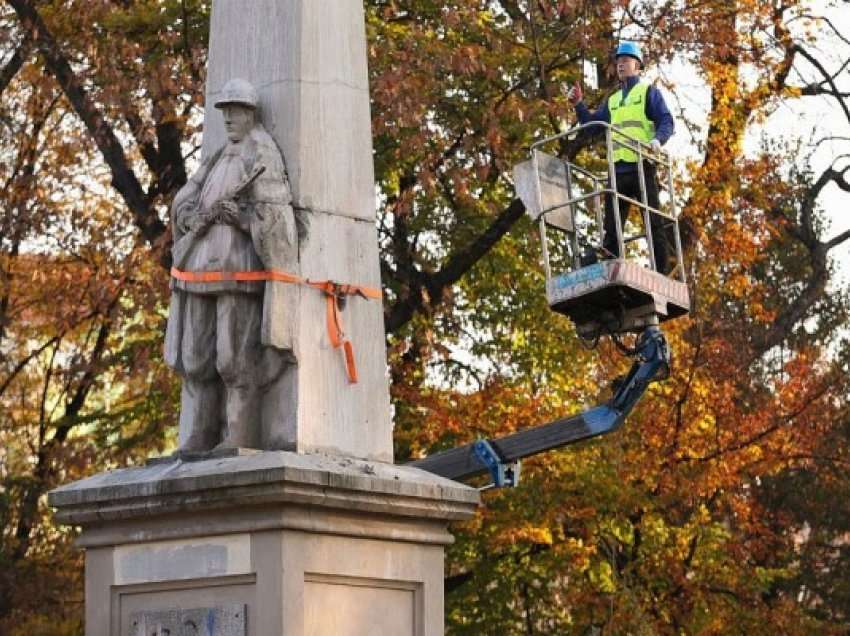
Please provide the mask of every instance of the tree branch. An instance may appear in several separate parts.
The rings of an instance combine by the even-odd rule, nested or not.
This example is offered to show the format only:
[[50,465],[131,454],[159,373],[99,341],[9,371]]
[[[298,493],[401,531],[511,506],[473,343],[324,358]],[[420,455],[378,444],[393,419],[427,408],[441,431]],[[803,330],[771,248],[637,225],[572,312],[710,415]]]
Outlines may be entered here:
[[33,46],[31,39],[27,37],[23,40],[9,60],[0,71],[0,96],[4,92],[8,85],[17,74],[22,67],[32,50]]
[[849,123],[850,121],[850,109],[844,99],[833,78],[822,64],[822,63],[799,44],[795,44],[794,49],[810,62],[820,72],[824,78],[825,82],[829,84],[832,90],[830,91],[824,91],[824,94],[829,94],[835,97],[843,111]]
[[[103,355],[111,328],[111,320],[107,317],[99,327],[97,339],[90,355],[87,367],[71,399],[66,402],[65,411],[58,423],[51,438],[40,445],[37,451],[33,477],[25,487],[22,495],[19,515],[15,533],[17,543],[12,553],[12,561],[22,560],[29,548],[36,520],[39,499],[49,487],[56,470],[53,460],[55,449],[63,444],[71,431],[79,423],[79,415],[97,377],[96,369]],[[115,297],[112,307],[116,304],[120,294]],[[40,443],[43,439],[43,432],[40,432]],[[50,372],[46,376],[46,383],[50,378]],[[42,413],[44,410],[44,401],[42,401]]]
[[[430,299],[436,300],[441,298],[446,288],[454,284],[492,248],[513,226],[522,216],[525,211],[525,206],[519,199],[515,199],[471,245],[455,253],[440,270],[432,274],[426,274],[417,270],[416,275],[428,292]],[[412,293],[390,306],[385,315],[385,333],[394,333],[410,320],[416,312],[421,311],[425,305],[425,299],[421,293]]]
[[34,349],[16,364],[14,368],[0,386],[0,395],[1,397],[8,387],[17,375],[35,358],[51,346],[57,343],[63,336],[63,332],[47,341],[41,346]]
[[81,80],[74,72],[68,60],[61,51],[57,42],[38,12],[32,0],[7,0],[18,16],[23,28],[32,40],[45,61],[47,67],[59,84],[75,111],[87,128],[112,173],[112,184],[125,200],[144,239],[152,246],[166,232],[166,226],[158,217],[132,168],[114,131],[101,112],[90,98]]
[[753,339],[754,353],[760,355],[783,342],[791,331],[807,314],[815,303],[824,295],[829,278],[828,252],[832,249],[850,238],[850,231],[846,231],[825,242],[819,240],[814,224],[814,212],[819,195],[828,184],[834,183],[844,191],[850,192],[850,184],[845,177],[850,170],[850,165],[839,171],[830,165],[807,190],[802,198],[798,224],[786,229],[794,236],[803,243],[809,251],[810,257],[811,274],[802,291],[777,317],[767,330]]
[[800,89],[801,95],[806,96],[831,96],[837,99],[842,100],[850,97],[850,91],[841,93],[837,93],[831,90],[822,87],[822,85],[810,84]]
[[846,44],[850,44],[850,39],[846,38],[842,33],[835,25],[832,20],[824,16],[809,14],[811,13],[799,13],[791,20],[789,20],[789,24],[796,20],[810,20],[816,22],[824,22],[830,27],[834,35],[844,42]]

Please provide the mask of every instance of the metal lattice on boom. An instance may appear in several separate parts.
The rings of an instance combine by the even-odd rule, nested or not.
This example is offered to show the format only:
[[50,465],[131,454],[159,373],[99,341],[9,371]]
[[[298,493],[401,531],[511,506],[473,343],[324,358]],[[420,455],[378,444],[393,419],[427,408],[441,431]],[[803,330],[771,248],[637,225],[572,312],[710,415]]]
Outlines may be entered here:
[[[494,487],[518,485],[521,459],[617,430],[651,382],[669,374],[670,352],[659,323],[687,314],[690,309],[675,198],[672,159],[665,153],[654,153],[650,145],[627,137],[605,122],[590,122],[533,144],[530,159],[514,168],[515,187],[529,214],[539,225],[547,299],[552,310],[571,318],[580,337],[595,344],[602,335],[610,335],[625,353],[636,358],[629,372],[616,386],[612,399],[607,403],[569,417],[493,440],[481,440],[420,459],[408,464],[451,479],[461,480],[489,472]],[[606,163],[604,173],[542,152],[546,145],[599,131],[603,132]],[[618,143],[636,152],[640,201],[617,192],[617,173],[613,159],[616,134]],[[667,172],[666,206],[651,207],[647,199],[646,166],[657,166]],[[659,268],[653,246],[653,227],[664,232],[663,240],[673,242],[675,266]],[[606,250],[604,230],[603,203],[606,199],[613,214],[618,256]],[[621,220],[620,205],[636,206],[641,213],[637,229]],[[619,341],[620,334],[640,333],[634,348],[628,350]]]

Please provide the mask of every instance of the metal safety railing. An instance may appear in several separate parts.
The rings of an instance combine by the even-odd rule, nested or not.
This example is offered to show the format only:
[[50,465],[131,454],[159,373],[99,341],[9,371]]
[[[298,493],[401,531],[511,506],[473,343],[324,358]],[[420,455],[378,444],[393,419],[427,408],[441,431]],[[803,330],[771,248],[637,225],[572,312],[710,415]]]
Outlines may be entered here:
[[[673,162],[668,152],[655,152],[649,144],[630,136],[627,130],[617,128],[609,123],[595,121],[577,126],[556,135],[539,140],[531,146],[532,159],[536,165],[539,149],[546,145],[559,140],[574,138],[583,133],[593,133],[603,129],[607,164],[606,175],[596,174],[590,170],[564,160],[566,188],[568,199],[541,211],[539,218],[544,265],[547,277],[551,277],[549,254],[546,237],[546,224],[558,227],[558,223],[550,223],[547,217],[552,213],[567,208],[570,219],[568,233],[574,270],[581,266],[578,231],[575,221],[579,204],[589,202],[588,207],[593,206],[600,235],[596,248],[604,250],[604,214],[601,203],[604,197],[610,197],[618,254],[624,259],[626,244],[646,238],[649,266],[654,271],[658,271],[653,238],[653,214],[662,221],[657,226],[671,232],[674,244],[676,267],[669,272],[662,272],[667,276],[685,283],[685,269],[683,265],[681,238],[679,229],[674,182]],[[637,169],[640,200],[620,193],[617,184],[617,172],[614,157],[615,144],[628,148],[637,154]],[[646,164],[654,166],[653,171],[658,174],[658,168],[665,169],[669,202],[667,211],[650,205],[648,200]],[[644,232],[632,236],[624,236],[623,218],[620,213],[622,204],[634,206],[641,211]],[[575,196],[575,183],[578,177],[592,184],[590,189]]]

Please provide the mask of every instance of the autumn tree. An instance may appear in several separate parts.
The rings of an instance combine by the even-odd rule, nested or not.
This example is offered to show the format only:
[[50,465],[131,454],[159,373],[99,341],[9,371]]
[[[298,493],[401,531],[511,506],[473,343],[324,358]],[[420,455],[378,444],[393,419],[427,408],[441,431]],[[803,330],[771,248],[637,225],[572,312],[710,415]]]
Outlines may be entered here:
[[[667,328],[677,361],[673,377],[657,387],[618,436],[528,462],[526,485],[515,492],[487,495],[487,509],[460,535],[448,581],[451,633],[593,633],[721,633],[729,630],[825,633],[832,619],[822,596],[805,613],[797,603],[801,570],[812,575],[814,564],[801,565],[802,517],[793,521],[761,490],[784,475],[847,476],[846,438],[835,434],[847,414],[846,356],[836,354],[847,319],[847,289],[827,286],[834,271],[829,256],[849,238],[847,232],[829,234],[820,205],[825,187],[848,191],[846,159],[813,174],[804,149],[788,144],[744,154],[745,136],[785,102],[820,95],[834,100],[837,117],[846,117],[846,90],[836,83],[850,52],[843,48],[843,64],[827,69],[815,54],[819,37],[840,36],[801,3],[727,3],[390,2],[377,4],[373,12],[375,132],[380,161],[388,148],[398,160],[378,164],[387,203],[380,216],[385,244],[385,286],[424,309],[403,330],[391,332],[399,455],[418,454],[540,423],[605,398],[605,383],[625,368],[612,348],[601,347],[599,366],[580,348],[566,322],[546,312],[536,260],[540,248],[515,206],[509,173],[533,140],[557,133],[568,111],[559,87],[578,78],[583,59],[607,69],[614,40],[623,32],[639,40],[656,62],[685,61],[703,78],[711,97],[703,133],[696,136],[701,158],[688,167],[681,185],[694,313]],[[513,227],[450,291],[437,285],[468,231],[503,219]],[[846,526],[824,528],[838,547]],[[610,74],[591,101],[603,99],[611,87]],[[818,581],[823,591],[837,570],[826,570]],[[835,452],[824,453],[824,438],[836,441]],[[699,130],[701,122],[680,122],[680,128]]]
[[0,633],[45,633],[50,624],[73,630],[81,615],[80,557],[70,544],[71,534],[52,525],[43,497],[50,488],[100,469],[135,462],[167,443],[165,428],[173,419],[174,380],[164,370],[160,356],[167,279],[161,263],[167,253],[166,203],[185,179],[185,160],[193,153],[202,82],[208,12],[203,3],[38,3],[3,3],[0,19],[4,45],[0,111],[0,177],[3,181],[0,227],[0,514]]
[[[521,489],[487,494],[481,514],[459,531],[449,560],[447,617],[450,633],[827,633],[847,629],[846,588],[832,580],[846,559],[846,517],[829,513],[828,498],[840,495],[847,476],[848,358],[840,338],[848,318],[847,289],[837,285],[831,255],[850,238],[826,227],[824,194],[850,191],[846,159],[815,172],[806,149],[790,140],[745,153],[747,135],[784,104],[820,97],[834,101],[837,116],[850,122],[844,73],[850,45],[803,0],[666,2],[367,0],[379,238],[399,460],[548,421],[607,398],[609,382],[629,364],[608,342],[591,352],[582,347],[569,323],[545,307],[537,239],[512,188],[511,167],[526,157],[528,145],[565,127],[570,111],[560,87],[579,78],[584,61],[597,65],[603,81],[588,99],[601,101],[614,86],[609,53],[622,34],[639,40],[654,64],[678,60],[704,81],[710,97],[705,121],[680,119],[680,134],[693,130],[698,158],[682,168],[681,185],[692,314],[665,327],[676,355],[673,376],[653,389],[622,431],[603,440],[528,460]],[[0,127],[0,176],[4,181],[0,245],[0,511],[0,632],[79,633],[81,567],[68,531],[52,526],[43,495],[56,484],[107,468],[132,463],[173,443],[176,383],[160,359],[169,256],[168,203],[198,158],[209,3],[198,0],[6,0],[0,7]],[[824,58],[818,44],[828,38],[842,53],[837,67]],[[575,159],[584,143],[550,148]],[[662,79],[670,96],[677,97],[676,83]]]

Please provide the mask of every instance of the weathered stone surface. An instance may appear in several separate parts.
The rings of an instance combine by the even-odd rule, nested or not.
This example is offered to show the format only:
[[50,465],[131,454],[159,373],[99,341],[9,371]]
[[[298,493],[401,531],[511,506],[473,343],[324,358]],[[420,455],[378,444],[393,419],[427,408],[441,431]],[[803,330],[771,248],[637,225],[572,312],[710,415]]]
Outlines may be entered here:
[[[87,636],[126,636],[133,634],[140,615],[149,616],[148,633],[186,615],[174,610],[213,608],[234,604],[245,605],[246,636],[364,636],[375,634],[438,636],[443,633],[443,587],[442,546],[347,535],[353,519],[333,533],[319,534],[284,529],[250,533],[251,573],[170,581],[160,579],[123,585],[114,576],[117,548],[106,546],[89,548],[86,553],[87,570],[93,574],[87,580]],[[141,543],[139,549],[146,549],[149,544]],[[199,540],[219,540],[205,537]]]
[[268,448],[264,433],[264,416],[277,423],[294,421],[297,405],[290,387],[295,360],[293,353],[298,293],[291,285],[271,280],[235,280],[234,275],[274,270],[297,275],[298,239],[290,189],[281,152],[256,115],[257,92],[249,82],[238,78],[229,81],[214,106],[222,112],[209,111],[205,119],[222,118],[228,131],[225,145],[217,149],[179,191],[172,204],[173,260],[172,293],[165,342],[165,360],[182,378],[179,442],[182,452],[208,451],[218,446]]
[[[344,329],[353,345],[359,377],[358,384],[350,384],[346,375],[343,352],[332,347],[325,322],[326,299],[313,289],[302,288],[298,305],[301,317],[296,348],[299,365],[298,416],[295,444],[271,447],[351,455],[386,462],[392,462],[392,430],[382,301],[354,296],[348,298],[341,316]],[[301,248],[302,275],[313,280],[331,280],[354,283],[377,289],[381,288],[377,257],[377,237],[374,223],[347,219],[332,215],[316,214],[311,221],[310,238]]]
[[49,494],[49,504],[57,509],[56,518],[62,523],[87,524],[176,513],[189,510],[196,514],[209,510],[283,503],[397,516],[451,520],[465,518],[473,512],[479,500],[477,490],[417,469],[323,454],[297,454],[283,450],[192,462],[176,461],[103,473],[56,489]]
[[[375,207],[364,14],[360,0],[214,0],[212,13],[209,69],[207,79],[207,104],[214,104],[230,77],[244,77],[258,88],[260,117],[283,153],[297,211],[310,224],[307,238],[299,243],[299,266],[302,277],[381,289],[375,221]],[[270,394],[279,398],[263,404],[262,448],[335,453],[387,462],[392,461],[392,431],[381,301],[350,298],[342,315],[346,336],[354,346],[359,382],[351,385],[346,375],[342,351],[330,345],[325,318],[326,302],[321,292],[303,286],[298,293],[293,352],[298,362],[297,373],[284,375]],[[204,151],[211,154],[224,140],[225,132],[218,118],[205,120]],[[297,416],[290,417],[292,404],[297,404]]]
[[272,451],[257,453],[236,449],[211,453],[212,459],[197,455],[159,459],[144,467],[112,471],[54,490],[48,497],[59,521],[83,527],[78,544],[86,549],[86,636],[125,636],[135,633],[133,623],[144,612],[151,620],[147,633],[184,614],[149,614],[171,609],[213,608],[235,603],[246,606],[246,636],[358,636],[370,634],[440,636],[443,624],[443,549],[452,542],[446,523],[472,516],[480,499],[477,490],[416,469],[331,455]]
[[191,609],[173,608],[162,610],[152,610],[134,613],[131,617],[131,625],[130,636],[246,636],[246,604],[228,604],[210,608],[197,608]]
[[170,455],[148,458],[146,462],[148,466],[165,464],[169,464],[179,460],[187,462],[196,461],[202,461],[232,457],[256,455],[264,452],[258,449],[244,448],[228,448],[217,448],[210,451],[197,452],[177,450]]
[[207,536],[197,539],[184,538],[178,541],[159,541],[140,544],[128,544],[114,548],[114,579],[116,584],[122,585],[228,576],[252,573],[249,533],[227,535]]
[[[414,585],[404,586],[400,581],[393,585],[380,585],[329,577],[306,581],[304,591],[304,610],[305,636],[323,636],[330,634],[337,636],[371,636],[378,633],[396,636],[416,635],[417,591]],[[380,626],[380,632],[375,630]]]

